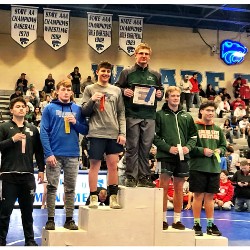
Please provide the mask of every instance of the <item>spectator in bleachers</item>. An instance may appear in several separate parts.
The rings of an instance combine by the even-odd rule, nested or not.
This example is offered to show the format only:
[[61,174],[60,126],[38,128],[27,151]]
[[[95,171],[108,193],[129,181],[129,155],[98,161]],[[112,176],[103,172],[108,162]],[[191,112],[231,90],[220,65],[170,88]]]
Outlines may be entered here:
[[244,79],[240,76],[238,76],[233,83],[233,89],[234,87],[233,93],[234,91],[234,97],[237,98],[239,97],[240,93],[240,87],[246,84],[246,80]]
[[44,92],[50,94],[52,90],[55,90],[55,80],[53,78],[51,73],[50,73],[47,78],[46,80],[45,78],[45,82],[43,90]]
[[32,124],[34,124],[35,119],[34,112],[31,111],[28,105],[26,107],[26,114],[24,118],[25,120]]
[[236,116],[233,116],[231,119],[230,125],[232,129],[233,135],[237,137],[235,138],[238,139],[240,138],[240,133],[239,122]]
[[199,96],[201,100],[201,103],[205,102],[209,99],[207,99],[205,91],[202,89],[202,85],[200,84],[198,84],[199,92]]
[[24,73],[22,73],[20,77],[17,81],[16,83],[16,87],[20,87],[23,94],[26,95],[26,92],[28,88],[28,80],[24,77],[26,77],[26,74]]
[[242,105],[242,106],[245,110],[246,106],[245,103],[241,98],[239,95],[235,100],[231,102],[231,106],[233,111],[240,105]]
[[242,120],[243,116],[247,115],[246,114],[246,112],[245,108],[243,108],[242,104],[238,104],[240,105],[234,110],[234,112],[233,116],[234,114],[235,118],[236,116],[238,121]]
[[194,98],[196,99],[197,106],[199,109],[200,103],[200,97],[199,93],[200,91],[199,87],[199,83],[197,79],[198,78],[198,74],[196,71],[194,74],[193,72],[193,76],[188,80],[190,81],[192,85],[192,89],[190,90],[191,94],[191,99],[190,104],[191,102],[191,107],[193,106]]
[[178,86],[181,90],[180,104],[183,105],[183,104],[185,100],[186,106],[187,113],[188,112],[190,112],[190,106],[192,106],[190,101],[191,99],[191,95],[190,90],[192,89],[192,85],[190,81],[189,80],[189,76],[187,75],[185,75]]
[[216,106],[216,109],[218,107],[220,102],[222,101],[223,93],[221,92],[219,92],[218,95],[215,96],[214,102]]
[[216,114],[217,114],[219,118],[223,118],[223,114],[226,113],[230,113],[230,105],[229,105],[227,97],[224,97],[223,95],[222,100],[219,104],[216,110]]
[[70,79],[71,79],[74,95],[74,97],[79,98],[80,90],[81,75],[79,71],[79,67],[75,66],[77,67],[74,67],[74,71],[70,73],[67,77]]
[[235,199],[236,197],[235,204],[235,211],[240,212],[246,211],[250,212],[250,169],[249,164],[247,160],[244,160],[240,162],[240,170],[239,170],[233,175],[232,180],[232,181],[235,186]]
[[10,101],[15,98],[24,96],[22,94],[22,92],[21,87],[16,87],[15,92],[16,93],[13,93],[10,97]]
[[221,127],[223,131],[226,138],[227,139],[230,141],[228,142],[232,144],[233,142],[233,128],[231,127],[231,123],[229,119],[227,119],[223,122],[225,123],[221,125]]
[[245,139],[245,136],[248,135],[249,129],[249,123],[248,118],[247,116],[243,116],[241,121],[239,121],[239,126],[241,133],[242,134],[244,139]]
[[86,81],[81,84],[81,93],[83,93],[86,86],[91,85],[89,84],[94,84],[94,83],[91,78],[91,76],[88,76],[86,80]]
[[24,100],[26,101],[26,105],[29,106],[30,111],[33,112],[34,112],[34,107],[32,103],[30,101],[30,97],[28,96],[24,96]]
[[40,102],[40,106],[41,112],[42,113],[44,109],[51,101],[51,96],[48,94],[46,94],[46,99],[42,102]]
[[220,174],[220,183],[219,192],[214,195],[214,209],[231,210],[233,196],[234,192],[234,188],[231,182],[228,178],[228,176],[229,174],[227,170],[222,170]]
[[207,100],[214,101],[215,97],[217,94],[212,85],[213,84],[208,84],[207,86],[206,93],[206,97],[209,99]]
[[222,92],[224,97],[227,97],[228,101],[229,103],[231,99],[231,98],[230,94],[227,92],[227,88],[222,88],[221,92]]
[[30,101],[34,107],[39,107],[40,98],[39,95],[39,91],[35,88],[34,84],[30,84],[28,89],[26,93],[27,94],[25,95],[30,97]]
[[232,146],[227,146],[226,151],[227,149],[227,151],[226,155],[227,153],[228,163],[229,163],[228,166],[228,171],[230,175],[234,174],[238,169],[240,160],[240,158],[239,154],[235,153],[234,150],[233,146],[231,145]]
[[42,114],[40,108],[41,107],[35,107],[34,114],[34,119],[35,117],[34,124],[35,126],[39,127],[40,125]]

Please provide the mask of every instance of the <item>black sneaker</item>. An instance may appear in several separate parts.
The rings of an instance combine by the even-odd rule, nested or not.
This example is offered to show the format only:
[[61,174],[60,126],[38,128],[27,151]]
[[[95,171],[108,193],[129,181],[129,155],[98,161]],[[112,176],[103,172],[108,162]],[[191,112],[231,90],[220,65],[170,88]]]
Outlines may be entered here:
[[125,180],[125,186],[128,187],[134,187],[132,188],[136,187],[137,184],[135,178],[131,177],[127,177]]
[[151,178],[144,177],[140,179],[139,178],[137,186],[140,187],[154,188],[155,186],[156,185],[152,182]]
[[65,222],[64,227],[65,228],[71,230],[78,230],[78,226],[76,225],[74,220],[72,220]]
[[25,246],[38,246],[38,244],[34,241],[36,240],[30,240],[26,242],[25,241]]
[[6,246],[6,240],[4,240],[0,239],[0,246]]
[[212,226],[211,227],[207,227],[207,234],[209,235],[218,236],[222,236],[222,234],[219,230],[216,225],[212,223]]
[[180,230],[185,230],[185,226],[179,221],[175,223],[172,223],[172,228]]
[[55,230],[55,222],[51,220],[48,220],[46,223],[45,229],[48,230]]
[[163,221],[163,230],[167,230],[169,226],[167,222]]
[[197,223],[195,223],[193,227],[194,232],[195,230],[195,235],[198,236],[203,236],[202,227]]

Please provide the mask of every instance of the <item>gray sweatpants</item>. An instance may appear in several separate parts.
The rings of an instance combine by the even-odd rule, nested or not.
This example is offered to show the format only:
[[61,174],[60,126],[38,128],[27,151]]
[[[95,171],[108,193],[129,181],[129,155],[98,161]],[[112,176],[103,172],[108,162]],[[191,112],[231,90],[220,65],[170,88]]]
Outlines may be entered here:
[[151,175],[149,163],[149,154],[152,143],[154,138],[155,128],[155,120],[151,119],[135,119],[130,117],[126,119],[126,176],[128,177],[132,176],[136,179],[143,177],[147,177]]
[[63,169],[64,175],[64,189],[65,199],[66,217],[73,217],[74,205],[75,193],[75,189],[79,166],[78,157],[62,157],[56,156],[57,164],[55,167],[47,166],[46,169],[46,174],[48,182],[47,189],[47,203],[48,217],[55,217],[55,202],[58,185],[60,177],[61,169]]

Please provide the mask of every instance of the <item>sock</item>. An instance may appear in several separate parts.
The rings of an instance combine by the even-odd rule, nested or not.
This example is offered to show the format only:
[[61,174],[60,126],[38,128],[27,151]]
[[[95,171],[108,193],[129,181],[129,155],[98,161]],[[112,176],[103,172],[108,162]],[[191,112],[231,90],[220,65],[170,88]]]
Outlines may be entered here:
[[163,221],[167,222],[167,218],[166,217],[167,215],[167,211],[164,211],[163,214]]
[[73,217],[66,217],[66,222],[67,222],[73,219],[71,218]]
[[109,188],[110,197],[112,195],[117,195],[118,191],[118,185],[113,184],[115,185],[110,185],[108,186]]
[[48,217],[48,220],[53,221],[54,221],[54,217]]
[[214,223],[214,218],[207,218],[207,227],[212,227],[213,221]]
[[96,191],[92,192],[90,192],[90,196],[93,195],[98,195],[98,192]]
[[178,223],[176,222],[180,221],[180,217],[181,213],[178,213],[174,212],[174,223]]
[[201,225],[200,222],[200,218],[194,218],[194,224],[198,224]]

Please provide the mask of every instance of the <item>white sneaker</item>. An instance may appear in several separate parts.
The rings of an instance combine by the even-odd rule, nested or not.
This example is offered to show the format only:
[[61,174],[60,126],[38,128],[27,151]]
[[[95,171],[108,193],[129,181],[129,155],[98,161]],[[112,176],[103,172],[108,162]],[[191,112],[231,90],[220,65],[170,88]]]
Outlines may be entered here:
[[45,209],[45,206],[43,205],[42,204],[41,209]]
[[110,198],[110,206],[109,204],[110,208],[116,209],[120,209],[122,207],[118,204],[117,195],[111,195]]
[[90,198],[90,204],[87,206],[90,208],[96,208],[94,209],[98,208],[99,203],[98,202],[98,196],[96,195],[91,195]]

